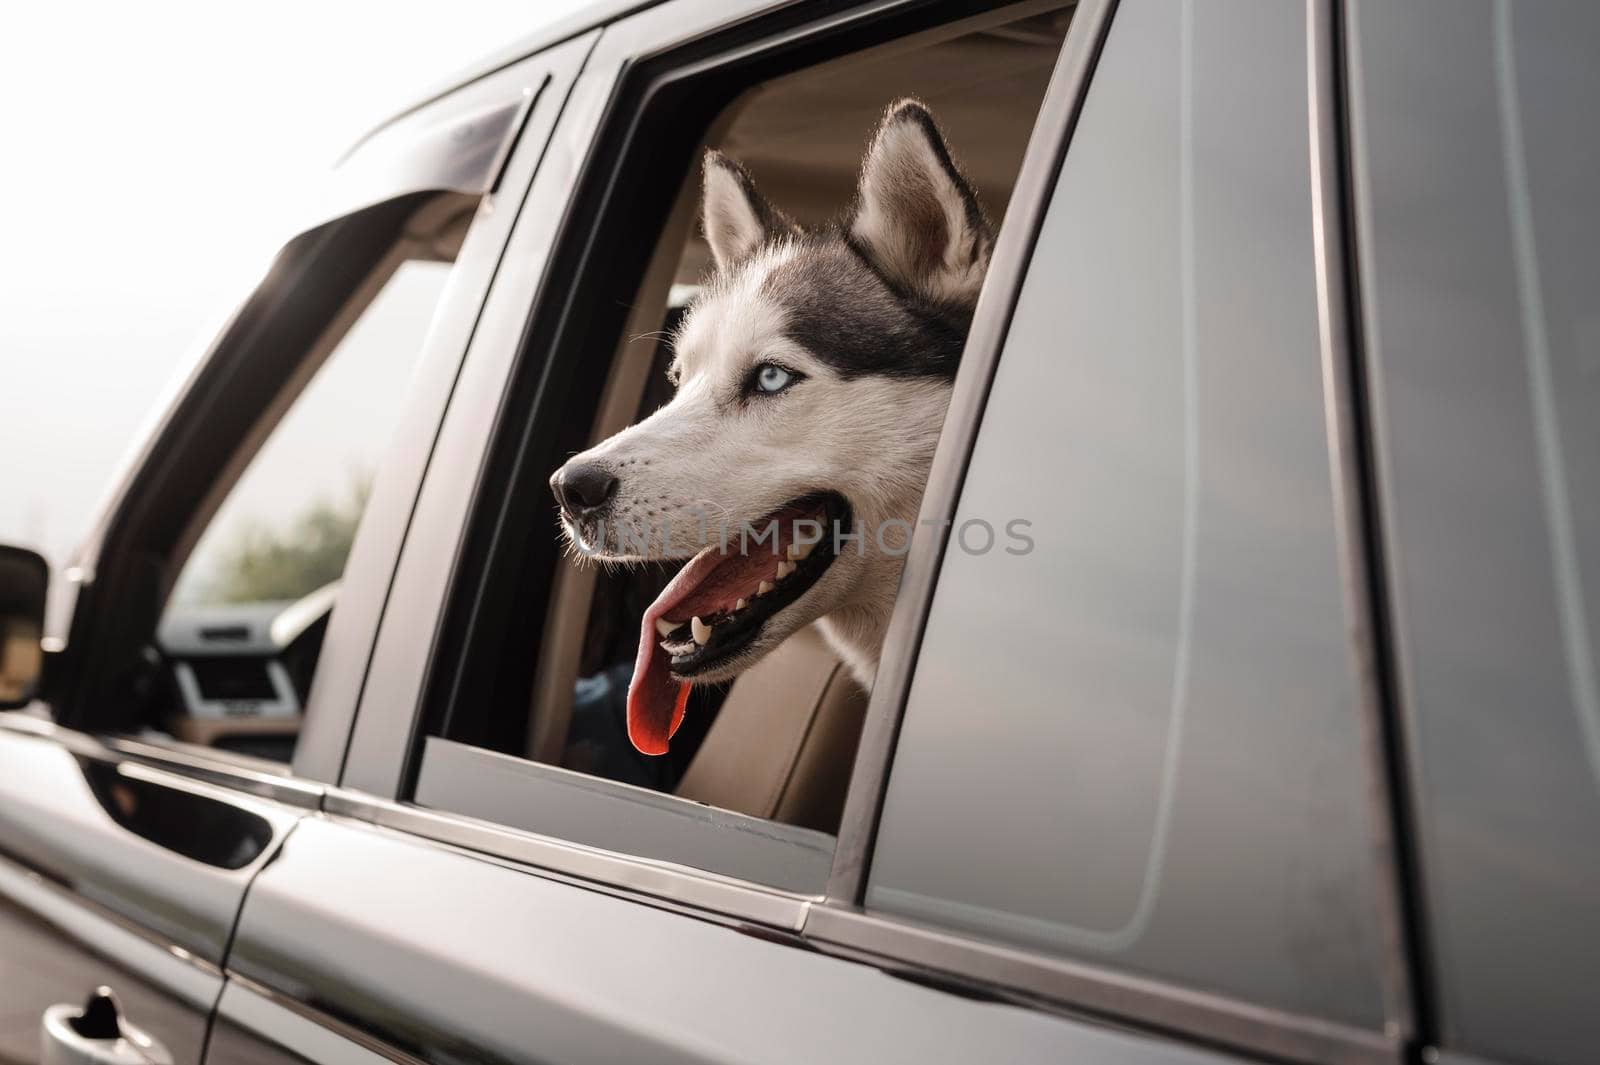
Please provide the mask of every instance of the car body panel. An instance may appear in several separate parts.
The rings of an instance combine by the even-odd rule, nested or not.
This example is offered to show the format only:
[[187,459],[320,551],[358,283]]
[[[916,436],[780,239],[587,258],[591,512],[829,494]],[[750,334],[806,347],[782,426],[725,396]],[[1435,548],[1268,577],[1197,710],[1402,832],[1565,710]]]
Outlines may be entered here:
[[[247,981],[244,995],[230,991],[220,1007],[223,1024],[259,1032],[273,1020],[255,999],[266,998],[302,1017],[329,1017],[325,1032],[355,1031],[387,1052],[424,1060],[607,1062],[871,1062],[949,1060],[1200,1063],[1219,1061],[1217,1055],[1011,1005],[950,994],[730,925],[634,900],[372,826],[319,815],[302,822],[276,862],[256,880],[242,918],[229,968]],[[298,1027],[261,1033],[303,1057],[326,1037]]]

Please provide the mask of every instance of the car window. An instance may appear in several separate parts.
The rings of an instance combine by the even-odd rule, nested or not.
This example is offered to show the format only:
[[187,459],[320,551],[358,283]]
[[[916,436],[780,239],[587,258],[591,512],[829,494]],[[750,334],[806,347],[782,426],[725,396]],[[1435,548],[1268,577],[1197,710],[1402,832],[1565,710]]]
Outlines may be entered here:
[[249,464],[199,538],[176,583],[168,609],[213,605],[296,601],[340,578],[377,464],[393,430],[434,311],[450,272],[450,263],[412,259],[401,262],[315,374]]
[[1360,716],[1343,614],[1319,361],[1311,222],[1304,7],[1266,0],[1207,3],[1123,0],[1112,23],[1016,308],[954,521],[892,764],[866,898],[867,908],[1057,955],[1099,962],[1284,1009],[1369,1027],[1382,1023],[1372,857]]
[[[157,686],[149,715],[157,729],[186,742],[284,762],[294,754],[334,610],[341,598],[345,570],[381,459],[394,455],[395,434],[412,396],[421,356],[475,206],[473,198],[449,195],[411,209],[408,229],[365,251],[369,265],[363,270],[353,249],[340,258],[349,294],[315,313],[304,301],[287,304],[281,318],[300,327],[305,348],[286,347],[280,378],[268,381],[256,424],[206,496],[192,504],[185,540],[192,541],[163,607],[153,646],[170,670],[170,682]],[[338,283],[331,268],[324,287]]]
[[[767,524],[822,526],[854,492],[870,505],[883,481],[868,483],[860,459],[839,459],[850,442],[820,438],[808,473],[783,462],[783,448],[755,443],[734,453],[705,453],[701,468],[742,495],[713,503],[726,517],[752,525],[748,556],[731,522],[727,609],[701,608],[728,640],[763,640],[674,690],[683,715],[668,744],[638,738],[639,705],[660,689],[676,628],[705,647],[705,620],[660,626],[669,583],[692,571],[691,556],[717,562],[702,542],[625,563],[588,557],[581,534],[568,540],[554,510],[550,476],[576,456],[641,424],[692,425],[696,414],[673,400],[704,388],[676,372],[696,322],[715,323],[718,306],[699,314],[731,272],[714,273],[716,229],[702,226],[704,174],[735,174],[780,216],[824,234],[856,196],[869,143],[888,116],[917,114],[915,138],[932,129],[965,166],[960,184],[1001,220],[1074,14],[1069,4],[979,6],[952,3],[909,7],[844,34],[809,36],[808,10],[774,12],[761,48],[802,26],[805,60],[659,60],[673,84],[612,133],[608,180],[586,178],[566,212],[599,234],[557,248],[564,283],[540,298],[509,385],[484,406],[504,412],[488,451],[424,707],[414,775],[397,786],[417,805],[642,858],[812,895],[825,888],[868,699],[865,684],[812,622],[824,605],[786,627],[772,618],[807,594],[834,556],[831,549],[776,558],[777,541],[753,539]],[[622,461],[641,500],[618,530],[650,540],[705,501],[701,484],[671,476],[676,459],[696,448],[672,445]],[[776,350],[855,351],[916,320],[880,282],[854,318],[858,349],[840,342],[826,315],[794,329],[795,340],[762,340]],[[373,724],[400,705],[377,706],[386,680],[367,686],[345,782],[379,795],[396,761],[369,754],[368,737],[403,735]],[[783,283],[821,303],[840,298],[833,279],[873,285],[860,253],[841,241],[821,253],[816,270]],[[888,370],[861,386],[863,414],[900,381]],[[929,458],[944,405],[907,408],[924,414],[921,457]],[[810,444],[802,415],[777,428],[797,448]],[[798,393],[790,410],[821,411],[825,392]],[[904,480],[927,476],[909,452],[895,472]],[[417,513],[445,491],[430,472]],[[955,318],[932,342],[959,351]],[[959,297],[976,300],[982,273],[973,273]],[[589,70],[599,80],[607,59],[605,38]],[[784,591],[758,604],[799,567],[811,561]],[[761,466],[773,473],[760,484],[738,479]],[[627,99],[633,74],[625,74],[617,99]]]
[[1423,861],[1445,1042],[1474,1056],[1573,1063],[1592,1060],[1600,1029],[1592,1003],[1600,978],[1600,434],[1600,312],[1597,308],[1600,154],[1593,115],[1600,102],[1600,10],[1587,3],[1362,3],[1355,5],[1354,138],[1367,338],[1377,408],[1380,473],[1404,704],[1413,740]]

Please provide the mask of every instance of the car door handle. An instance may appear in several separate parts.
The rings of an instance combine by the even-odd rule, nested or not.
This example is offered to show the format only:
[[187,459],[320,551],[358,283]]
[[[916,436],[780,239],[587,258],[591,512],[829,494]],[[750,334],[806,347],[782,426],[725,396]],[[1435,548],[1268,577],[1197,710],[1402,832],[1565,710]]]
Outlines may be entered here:
[[65,1004],[52,1006],[42,1015],[40,1065],[174,1065],[171,1056],[161,1044],[123,1019],[118,1002],[109,987],[95,989],[82,1007]]

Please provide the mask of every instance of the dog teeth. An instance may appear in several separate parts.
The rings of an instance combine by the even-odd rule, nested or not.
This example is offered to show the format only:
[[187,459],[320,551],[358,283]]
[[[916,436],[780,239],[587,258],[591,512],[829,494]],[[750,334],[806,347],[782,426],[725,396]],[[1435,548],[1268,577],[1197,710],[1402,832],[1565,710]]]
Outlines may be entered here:
[[795,542],[790,544],[787,549],[788,558],[795,561],[802,560],[810,556],[816,547],[816,541],[808,541],[804,542]]
[[675,623],[663,618],[656,618],[655,625],[659,634],[663,637],[669,636],[673,632],[679,627],[680,623]]
[[767,581],[763,580],[758,583],[758,587],[756,593],[757,596],[763,596],[769,593],[774,589],[775,585]]
[[691,620],[691,631],[694,642],[698,645],[703,646],[708,642],[711,630],[699,617],[695,616]]
[[779,562],[776,575],[779,580],[786,578],[797,570],[797,563],[785,561]]
[[734,609],[737,611],[743,610],[748,606],[748,601],[743,598],[739,598],[736,602]]

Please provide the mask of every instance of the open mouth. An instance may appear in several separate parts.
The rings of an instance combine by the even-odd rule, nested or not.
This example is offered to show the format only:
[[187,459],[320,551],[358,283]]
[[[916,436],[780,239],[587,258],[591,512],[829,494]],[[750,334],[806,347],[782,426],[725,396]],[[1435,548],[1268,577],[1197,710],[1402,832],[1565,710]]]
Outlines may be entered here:
[[714,544],[690,559],[645,613],[628,703],[628,731],[635,748],[646,754],[666,753],[671,735],[681,723],[689,689],[688,681],[728,663],[753,644],[770,618],[802,597],[835,560],[835,529],[850,530],[850,508],[842,495],[823,491],[793,501],[755,522],[727,532],[726,543]]

